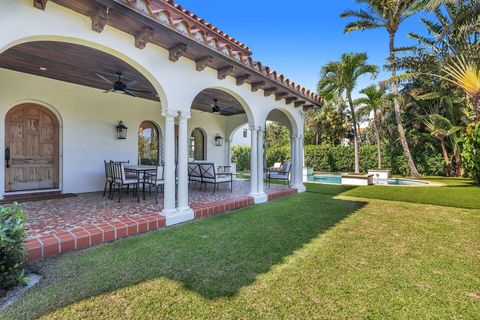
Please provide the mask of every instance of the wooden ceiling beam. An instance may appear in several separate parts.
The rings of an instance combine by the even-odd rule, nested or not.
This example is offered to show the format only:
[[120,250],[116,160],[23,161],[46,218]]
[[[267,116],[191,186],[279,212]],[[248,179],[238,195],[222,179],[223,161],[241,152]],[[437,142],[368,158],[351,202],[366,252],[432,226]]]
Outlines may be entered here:
[[146,46],[151,40],[154,32],[152,28],[146,27],[143,31],[136,36],[135,37],[135,46],[140,49],[144,49]]
[[295,101],[298,100],[298,97],[287,97],[285,100],[287,105],[290,104]]
[[45,10],[46,8],[46,7],[48,0],[34,0],[33,3],[34,7],[41,10]]
[[288,96],[288,93],[284,92],[280,92],[282,93],[278,93],[275,95],[276,101],[280,101],[281,100],[287,96]]
[[105,7],[101,7],[95,11],[91,17],[92,23],[92,30],[97,32],[100,33],[104,30],[104,28],[108,21],[109,13],[109,9]]
[[270,87],[272,88],[268,88],[264,89],[264,96],[267,97],[268,97],[273,94],[277,92],[278,88],[274,87]]
[[263,88],[266,84],[266,82],[264,81],[260,81],[258,82],[252,83],[251,86],[251,91],[253,92],[257,92],[258,90]]
[[198,71],[202,71],[207,67],[211,65],[213,61],[213,57],[212,56],[208,56],[201,58],[197,60],[196,61],[196,70]]
[[307,103],[305,102],[307,101],[300,100],[302,101],[298,101],[294,102],[295,109],[296,108],[297,108],[302,106]]
[[247,81],[251,79],[251,75],[247,74],[245,75],[243,75],[236,78],[236,84],[239,86],[243,85]]
[[183,56],[187,50],[187,45],[183,43],[178,43],[169,49],[169,60],[173,62],[175,62],[179,60],[179,58]]
[[220,68],[218,71],[218,79],[221,80],[225,79],[227,76],[232,75],[233,75],[234,71],[235,71],[235,67],[233,66],[225,66],[227,67]]

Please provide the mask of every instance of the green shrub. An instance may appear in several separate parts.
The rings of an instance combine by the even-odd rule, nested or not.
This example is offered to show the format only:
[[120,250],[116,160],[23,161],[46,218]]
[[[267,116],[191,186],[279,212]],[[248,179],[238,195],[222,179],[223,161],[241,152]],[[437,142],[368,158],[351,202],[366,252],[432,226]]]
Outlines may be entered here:
[[480,184],[480,121],[478,122],[474,122],[469,124],[466,129],[461,141],[462,143],[462,160],[467,174],[473,179],[476,184]]
[[266,155],[266,161],[267,167],[271,167],[277,162],[283,163],[290,160],[291,156],[290,150],[290,146],[289,145],[285,145],[283,146],[271,147],[267,148]]
[[24,212],[18,204],[16,204],[9,206],[1,206],[0,209],[0,288],[5,290],[18,285],[24,285],[28,279],[24,276],[27,254],[23,242],[26,232],[24,225],[26,220]]
[[[354,170],[354,150],[353,146],[336,146],[322,145],[318,146],[312,145],[305,146],[305,165],[314,169],[314,171],[335,172],[350,172]],[[446,171],[445,165],[441,154],[427,149],[413,155],[420,173],[424,175],[444,175]],[[408,175],[409,169],[406,159],[402,154],[398,155],[383,147],[382,150],[382,166],[385,168],[391,168],[393,174]],[[377,168],[377,148],[373,145],[364,145],[360,147],[360,172],[367,172],[368,170]]]
[[250,169],[250,164],[251,150],[250,146],[233,146],[231,150],[231,155],[233,164],[234,163],[236,163],[236,170],[239,172],[249,171]]

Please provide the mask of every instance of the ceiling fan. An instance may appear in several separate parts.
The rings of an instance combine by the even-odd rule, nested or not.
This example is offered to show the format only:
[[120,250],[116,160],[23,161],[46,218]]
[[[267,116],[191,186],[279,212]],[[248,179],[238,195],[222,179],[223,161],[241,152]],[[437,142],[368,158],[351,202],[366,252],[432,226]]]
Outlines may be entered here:
[[216,99],[213,99],[214,103],[212,104],[211,105],[212,109],[212,113],[218,115],[231,115],[235,114],[234,112],[230,111],[228,111],[232,109],[231,107],[225,108],[220,108],[218,105],[218,99],[214,98]]
[[133,81],[126,83],[125,84],[122,80],[124,76],[121,72],[117,72],[116,75],[118,76],[118,80],[114,82],[99,74],[97,74],[97,76],[109,84],[113,86],[111,90],[106,90],[105,93],[111,93],[109,92],[125,94],[133,97],[137,96],[133,93],[135,92],[140,93],[153,94],[153,92],[132,87],[139,82],[137,81]]

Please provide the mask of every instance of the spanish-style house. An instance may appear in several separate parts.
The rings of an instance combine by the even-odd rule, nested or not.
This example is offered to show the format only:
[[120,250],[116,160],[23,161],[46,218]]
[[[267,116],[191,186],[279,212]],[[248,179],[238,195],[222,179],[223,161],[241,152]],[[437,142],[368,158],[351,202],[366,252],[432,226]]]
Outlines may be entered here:
[[[234,132],[248,124],[251,151],[250,181],[233,181],[242,204],[268,201],[268,191],[265,184],[264,145],[265,122],[269,120],[280,122],[290,129],[292,157],[289,179],[290,190],[303,191],[303,159],[304,109],[322,105],[320,97],[277,72],[252,59],[252,53],[248,47],[170,0],[1,0],[0,5],[0,74],[1,148],[5,151],[4,164],[0,170],[0,196],[5,199],[37,193],[51,195],[101,193],[106,187],[106,164],[110,161],[124,161],[121,168],[146,165],[142,155],[153,164],[163,164],[162,193],[158,206],[154,201],[147,202],[152,212],[163,219],[163,225],[167,226],[194,219],[203,210],[217,212],[239,206],[228,205],[235,198],[221,198],[228,187],[220,185],[218,193],[212,193],[212,187],[191,187],[189,163],[214,163],[214,168],[231,165],[230,145]],[[103,220],[93,225],[65,225],[45,234],[33,234],[27,245],[32,259],[77,249],[152,229],[150,216],[133,215],[114,222]],[[137,189],[137,202],[125,197],[119,205],[116,198],[98,195],[98,207],[92,207],[94,218],[101,217],[100,205],[115,207],[116,212],[124,206],[139,210],[143,202]],[[27,214],[34,221],[37,213],[45,228],[56,223],[56,216],[44,211],[60,210],[61,202],[37,202],[37,210]],[[77,217],[88,215],[78,202],[72,202],[61,214],[69,214],[78,209]],[[202,193],[215,203],[217,194],[221,208],[207,209]],[[201,194],[193,205],[192,198],[194,193]],[[88,200],[81,205],[93,206]]]

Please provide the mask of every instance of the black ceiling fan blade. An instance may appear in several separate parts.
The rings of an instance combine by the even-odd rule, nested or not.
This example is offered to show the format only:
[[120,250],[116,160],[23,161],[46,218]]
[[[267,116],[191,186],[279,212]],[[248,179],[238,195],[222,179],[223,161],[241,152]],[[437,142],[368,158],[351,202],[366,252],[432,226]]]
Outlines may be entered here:
[[132,81],[126,83],[127,87],[134,87],[137,83],[138,85],[138,81],[136,80]]
[[135,97],[137,96],[128,90],[126,89],[124,90],[125,94],[129,95],[133,97]]
[[128,87],[126,89],[131,91],[140,93],[153,94],[153,92],[149,91],[136,88]]
[[111,81],[105,77],[99,74],[96,74],[97,76],[106,82],[112,85],[113,85],[113,82]]

